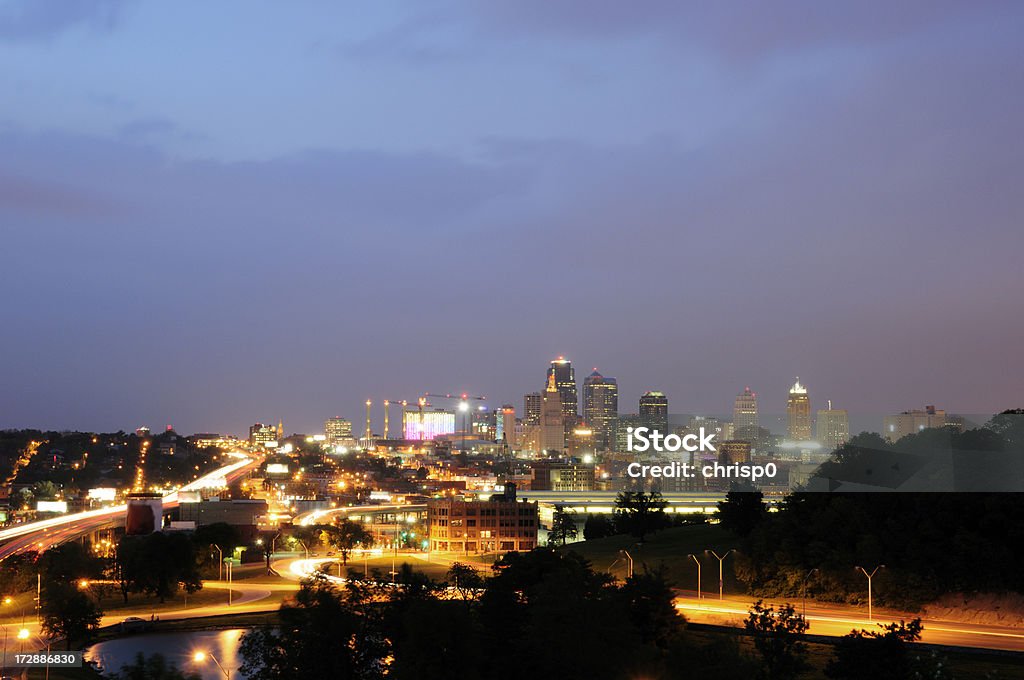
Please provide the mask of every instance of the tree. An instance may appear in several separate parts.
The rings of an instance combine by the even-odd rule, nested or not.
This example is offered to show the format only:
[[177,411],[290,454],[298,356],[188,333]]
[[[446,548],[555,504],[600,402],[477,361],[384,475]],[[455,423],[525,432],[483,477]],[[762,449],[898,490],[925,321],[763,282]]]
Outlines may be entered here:
[[805,633],[809,626],[803,617],[797,613],[791,604],[782,605],[777,611],[772,607],[764,607],[760,599],[751,608],[745,623],[746,630],[752,634],[754,645],[762,660],[762,668],[760,676],[766,680],[784,680],[796,677],[806,664],[806,646],[803,642]]
[[642,642],[653,645],[666,650],[681,631],[684,620],[675,607],[672,586],[668,579],[666,566],[662,563],[657,570],[644,569],[643,573],[633,573],[619,590],[620,596],[624,598],[633,626],[639,631]]
[[347,518],[343,518],[337,525],[325,525],[321,527],[329,544],[341,553],[343,565],[347,565],[347,560],[352,549],[358,545],[369,547],[373,542],[373,537],[362,525]]
[[111,680],[202,680],[197,673],[185,673],[172,664],[169,664],[164,656],[158,653],[147,656],[140,652],[136,656],[134,661],[122,667],[120,671],[111,676]]
[[584,540],[593,540],[613,535],[616,533],[615,525],[606,514],[600,513],[598,514],[588,514],[584,526],[583,532]]
[[237,528],[224,522],[219,522],[200,526],[191,535],[198,554],[205,556],[209,554],[209,547],[216,544],[225,555],[233,553],[236,547],[243,544],[241,535]]
[[163,602],[178,591],[180,583],[189,594],[202,589],[202,583],[197,567],[194,544],[185,534],[156,532],[145,536],[125,536],[120,540],[117,551],[118,580],[126,602],[129,592],[143,592],[157,596]]
[[556,505],[553,513],[552,524],[549,534],[549,542],[556,543],[560,542],[564,546],[569,539],[574,539],[578,536],[578,531],[575,520],[576,516],[576,511],[567,510],[561,505]]
[[71,650],[72,640],[87,641],[99,626],[102,612],[89,596],[77,588],[73,583],[63,582],[54,582],[47,585],[41,608],[43,630],[50,639],[66,639],[66,649]]
[[912,658],[909,652],[909,643],[919,641],[923,627],[919,618],[908,623],[902,622],[879,625],[880,631],[854,630],[839,640],[835,646],[835,655],[825,669],[826,676],[838,680],[858,680],[865,677],[874,680],[901,680],[914,677],[937,677],[934,673],[925,672],[921,666],[928,662]]
[[463,600],[466,600],[475,597],[476,592],[482,587],[484,580],[480,575],[472,566],[458,562],[453,562],[446,574],[446,582],[450,583]]
[[327,678],[372,680],[383,677],[384,661],[389,651],[379,620],[373,617],[374,608],[360,606],[363,590],[354,587],[343,594],[324,581],[306,581],[301,587],[293,603],[284,603],[279,610],[279,625],[273,628],[256,628],[243,636],[240,648],[242,659],[241,674],[251,680],[292,680],[296,678]]
[[733,483],[725,499],[719,502],[717,515],[723,527],[728,528],[741,537],[746,537],[754,530],[764,517],[767,512],[763,502],[763,494],[748,483],[744,485]]
[[642,542],[647,534],[658,531],[668,526],[670,522],[664,510],[667,504],[659,492],[644,493],[643,491],[624,491],[617,494],[616,503],[615,522],[621,533],[628,533]]

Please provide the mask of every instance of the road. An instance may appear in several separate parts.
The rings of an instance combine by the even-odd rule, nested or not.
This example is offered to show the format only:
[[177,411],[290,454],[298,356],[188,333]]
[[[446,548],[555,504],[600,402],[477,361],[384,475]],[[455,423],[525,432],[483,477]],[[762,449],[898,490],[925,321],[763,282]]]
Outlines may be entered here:
[[[41,551],[95,531],[124,524],[127,505],[122,504],[115,506],[65,515],[15,526],[0,531],[0,560],[22,551]],[[259,459],[236,452],[236,462],[219,468],[163,497],[164,510],[178,506],[178,491],[188,491],[228,484],[242,476],[259,463]]]
[[[1024,652],[1024,630],[1018,627],[923,619],[922,642],[943,645]],[[728,595],[723,601],[712,595],[698,600],[695,593],[677,597],[676,606],[690,622],[741,627],[753,602],[748,598]],[[836,637],[845,635],[854,629],[878,630],[868,619],[866,609],[852,606],[808,602],[806,609],[809,634]],[[874,616],[876,624],[915,618],[912,614],[875,609]],[[801,604],[795,601],[798,613],[802,610]],[[767,601],[766,604],[780,604]]]

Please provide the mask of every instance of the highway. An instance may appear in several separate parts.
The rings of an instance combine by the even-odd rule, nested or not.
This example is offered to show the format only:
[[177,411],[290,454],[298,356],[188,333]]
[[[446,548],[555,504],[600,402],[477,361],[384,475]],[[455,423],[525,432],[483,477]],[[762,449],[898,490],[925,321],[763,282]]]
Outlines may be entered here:
[[[931,644],[1024,652],[1024,631],[1020,627],[923,619],[922,642]],[[676,598],[676,606],[690,622],[737,627],[743,627],[743,622],[754,600],[740,596],[728,596],[723,600],[706,594],[700,601],[694,593]],[[852,606],[808,602],[806,617],[809,624],[808,634],[835,637],[846,635],[853,629],[880,630],[868,620],[866,609]],[[876,624],[885,624],[902,619],[908,621],[916,617],[912,614],[880,610],[876,606],[874,616]],[[801,602],[793,602],[799,614],[802,610]],[[766,605],[782,603],[766,601]]]
[[[127,505],[122,504],[114,506],[64,515],[34,522],[17,525],[0,531],[0,560],[23,551],[41,551],[98,530],[118,526],[124,523]],[[204,488],[225,486],[247,473],[251,468],[259,463],[259,459],[239,453],[230,454],[239,460],[210,472],[163,497],[164,510],[178,506],[178,492],[197,490]]]

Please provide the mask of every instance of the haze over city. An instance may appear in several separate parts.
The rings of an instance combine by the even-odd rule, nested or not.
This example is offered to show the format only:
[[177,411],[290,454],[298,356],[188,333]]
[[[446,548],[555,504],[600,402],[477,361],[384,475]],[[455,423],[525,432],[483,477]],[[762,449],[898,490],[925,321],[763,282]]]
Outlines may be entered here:
[[0,427],[113,430],[173,423],[180,432],[243,432],[254,420],[284,421],[290,431],[316,431],[331,414],[360,420],[365,399],[413,399],[425,392],[466,392],[521,406],[523,393],[541,390],[547,363],[560,354],[572,359],[581,381],[593,366],[619,380],[623,413],[648,389],[665,391],[674,413],[725,413],[746,384],[758,391],[764,412],[783,412],[787,388],[799,374],[819,407],[828,399],[853,412],[886,413],[933,404],[961,413],[991,413],[1020,405],[1019,374],[1007,363],[1024,341],[1020,308],[1024,68],[1020,3],[801,4],[693,9],[660,2],[630,8],[616,3],[387,3],[353,12],[328,4],[224,3],[186,6],[96,1],[74,3],[4,2],[0,10],[0,228],[5,252],[0,277],[5,312]]

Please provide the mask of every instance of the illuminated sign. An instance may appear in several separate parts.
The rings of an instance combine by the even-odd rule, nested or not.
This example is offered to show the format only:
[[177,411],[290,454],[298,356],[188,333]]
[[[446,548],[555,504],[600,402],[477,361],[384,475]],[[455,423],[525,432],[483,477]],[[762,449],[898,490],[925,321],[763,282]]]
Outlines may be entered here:
[[88,497],[90,500],[103,501],[114,501],[116,497],[116,489],[105,487],[100,488],[93,488],[88,491]]
[[269,463],[266,467],[266,474],[280,474],[285,475],[289,474],[289,468],[287,464],[275,463]]
[[67,513],[67,501],[37,501],[37,512],[44,512]]

